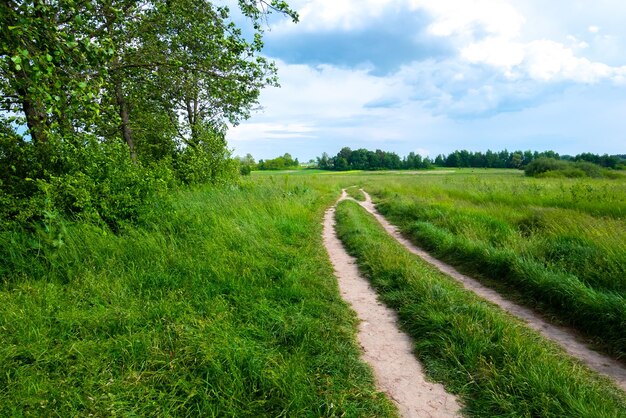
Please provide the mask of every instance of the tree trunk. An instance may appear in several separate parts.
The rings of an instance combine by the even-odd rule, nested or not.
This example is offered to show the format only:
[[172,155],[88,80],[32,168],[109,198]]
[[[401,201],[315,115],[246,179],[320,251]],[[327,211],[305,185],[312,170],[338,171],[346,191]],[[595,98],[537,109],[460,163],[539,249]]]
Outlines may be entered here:
[[19,94],[21,99],[22,107],[25,116],[30,135],[34,143],[46,143],[48,138],[46,130],[47,122],[47,115],[38,101],[29,96],[25,89],[19,89]]
[[137,155],[132,136],[132,132],[130,128],[130,121],[127,101],[124,96],[122,88],[121,81],[117,80],[116,79],[115,84],[116,99],[119,110],[119,114],[121,118],[121,132],[124,140],[128,145],[132,161],[136,164],[137,160]]
[[185,101],[187,113],[187,117],[191,132],[191,137],[188,142],[188,145],[194,146],[194,147],[198,145],[199,141],[199,136],[197,124],[197,113],[195,109],[197,109],[197,105],[195,103],[194,99],[187,98]]

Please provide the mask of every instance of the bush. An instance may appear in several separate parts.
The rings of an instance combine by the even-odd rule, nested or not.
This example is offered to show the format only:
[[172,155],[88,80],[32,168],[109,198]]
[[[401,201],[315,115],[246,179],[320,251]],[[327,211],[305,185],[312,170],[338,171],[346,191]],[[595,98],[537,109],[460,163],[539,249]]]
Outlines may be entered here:
[[93,136],[77,135],[67,138],[51,138],[45,143],[32,143],[5,126],[0,133],[0,228],[7,229],[42,221],[46,213],[54,213],[72,219],[79,218],[100,224],[106,224],[115,232],[125,223],[137,221],[144,208],[156,197],[179,184],[220,183],[233,181],[238,177],[237,163],[231,160],[223,138],[216,137],[177,151],[173,155],[151,163],[133,163],[129,155],[128,147],[120,141],[104,142]]
[[533,161],[526,166],[525,171],[526,176],[537,176],[540,174],[552,171],[564,170],[568,167],[568,163],[566,161],[558,160],[551,158],[540,158]]
[[241,165],[239,169],[241,175],[246,176],[251,174],[251,167],[248,165]]
[[547,178],[581,178],[585,177],[596,178],[615,178],[620,176],[610,170],[593,163],[585,161],[580,161],[574,162],[563,160],[558,160],[551,158],[539,158],[526,166],[525,173],[527,176]]

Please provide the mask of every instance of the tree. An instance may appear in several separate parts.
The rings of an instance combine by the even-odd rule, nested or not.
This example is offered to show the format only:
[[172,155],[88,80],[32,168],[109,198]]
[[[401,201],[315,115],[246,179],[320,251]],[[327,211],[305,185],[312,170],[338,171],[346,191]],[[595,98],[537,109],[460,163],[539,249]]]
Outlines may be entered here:
[[[242,13],[252,21],[254,33],[250,42],[230,20],[228,7],[216,7],[208,0],[103,0],[77,1],[9,0],[0,5],[0,91],[4,99],[4,110],[21,115],[34,142],[45,143],[50,133],[73,134],[77,132],[94,132],[107,139],[115,126],[129,148],[131,157],[137,159],[132,129],[145,121],[162,123],[167,120],[175,127],[181,142],[196,146],[204,136],[214,137],[217,132],[222,132],[226,121],[235,124],[247,116],[257,102],[260,88],[278,84],[274,64],[258,54],[262,48],[263,18],[271,12],[287,13],[296,22],[297,16],[284,1],[238,0]],[[118,111],[111,112],[106,106],[114,106]],[[92,127],[97,118],[98,130]]]
[[[244,120],[257,105],[260,90],[267,85],[277,85],[275,65],[260,54],[266,15],[274,12],[288,15],[295,21],[298,17],[283,0],[238,0],[239,9],[253,26],[248,37],[232,22],[229,9],[204,0],[4,0],[0,7],[0,163],[15,166],[15,173],[0,170],[0,193],[27,199],[39,196],[40,200],[28,206],[44,209],[42,203],[73,214],[106,199],[117,199],[94,209],[96,216],[113,207],[122,215],[136,213],[137,203],[156,190],[177,180],[184,183],[213,180],[222,173],[235,172],[225,140],[225,126]],[[12,206],[6,211],[0,206],[0,215],[19,213],[11,198],[2,198],[0,204]],[[111,187],[119,187],[119,195],[110,192]]]
[[[0,5],[0,92],[4,100],[2,110],[19,116],[28,129],[28,135],[36,145],[48,142],[50,134],[68,134],[86,127],[98,113],[97,99],[103,83],[103,74],[101,70],[112,54],[112,45],[107,33],[109,23],[101,13],[100,1],[88,1],[60,0],[52,2],[37,0],[7,0]],[[115,9],[115,13],[123,13],[123,9]]]
[[258,166],[258,170],[281,170],[298,167],[299,163],[297,158],[294,160],[292,156],[288,153],[286,153],[282,156],[280,156],[273,159],[265,160],[260,160]]
[[520,168],[523,162],[523,154],[519,151],[511,154],[510,161],[510,167],[515,168]]
[[319,169],[326,170],[332,168],[330,164],[329,155],[325,152],[324,152],[321,157],[317,157],[317,165]]
[[272,10],[290,14],[295,21],[296,15],[281,1],[273,5],[263,1],[239,1],[245,15],[252,18],[256,29],[252,42],[248,41],[230,20],[228,7],[216,7],[212,2],[204,0],[152,0],[147,7],[136,8],[134,16],[111,25],[110,33],[115,45],[115,56],[110,65],[110,88],[121,119],[120,133],[130,149],[132,158],[136,158],[134,132],[155,119],[154,112],[163,115],[159,120],[161,124],[166,124],[175,135],[169,135],[169,141],[180,145],[196,147],[204,141],[214,138],[224,131],[228,122],[234,125],[249,116],[252,108],[257,105],[260,89],[268,85],[277,85],[276,70],[273,64],[258,54],[262,47],[262,28],[257,22],[263,15],[260,10],[268,13]]

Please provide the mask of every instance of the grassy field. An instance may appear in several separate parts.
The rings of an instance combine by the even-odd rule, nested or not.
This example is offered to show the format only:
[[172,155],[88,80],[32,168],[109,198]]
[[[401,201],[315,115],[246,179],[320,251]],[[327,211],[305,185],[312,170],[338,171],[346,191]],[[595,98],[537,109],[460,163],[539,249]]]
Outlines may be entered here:
[[380,177],[367,179],[362,182],[373,195],[380,211],[401,228],[406,235],[438,257],[475,276],[526,304],[578,329],[607,351],[619,358],[626,358],[626,177],[613,180],[597,180],[535,179],[522,177],[518,172],[496,172],[477,170],[473,173],[467,171],[444,176]]
[[[362,185],[373,194],[388,217],[420,244],[469,271],[480,271],[485,279],[569,323],[604,314],[597,329],[617,327],[619,316],[606,308],[612,303],[623,312],[624,224],[624,181],[528,180],[515,171],[473,170],[421,172],[332,173],[303,169],[294,173],[257,172],[237,186],[180,192],[147,208],[139,224],[115,234],[90,224],[67,222],[50,213],[43,227],[33,231],[0,231],[0,416],[171,416],[396,416],[392,403],[375,390],[370,370],[360,361],[353,314],[341,300],[320,236],[322,212],[336,200],[342,187]],[[398,310],[408,332],[416,338],[416,352],[432,377],[462,396],[469,416],[624,416],[624,394],[563,355],[558,348],[419,262],[390,240],[355,203],[342,203],[338,213],[342,237],[387,303]],[[583,243],[577,265],[570,260],[571,242],[560,250],[569,257],[541,250],[557,244],[562,233]],[[530,279],[485,273],[517,271],[530,265],[533,277],[551,278],[545,290]],[[620,335],[617,330],[611,346],[619,353]],[[581,304],[569,316],[561,313],[569,309],[566,303]],[[364,197],[354,186],[348,192],[358,200]],[[476,257],[495,253],[495,261]]]
[[330,182],[281,178],[258,179],[236,187],[180,193],[146,213],[141,226],[114,235],[89,225],[67,223],[52,217],[37,234],[2,232],[0,240],[0,416],[270,416],[395,416],[395,410],[387,399],[375,391],[370,370],[359,359],[359,348],[355,341],[355,319],[338,294],[336,281],[322,244],[320,220],[324,209],[337,197],[339,189]]
[[340,237],[351,253],[357,258],[360,268],[368,277],[386,304],[397,310],[405,330],[414,338],[416,354],[425,366],[431,377],[445,384],[448,389],[460,395],[465,404],[467,415],[479,417],[504,416],[571,417],[616,417],[626,415],[626,400],[623,392],[591,373],[518,321],[494,306],[481,300],[454,281],[411,254],[386,233],[375,220],[355,203],[342,201],[337,209],[338,230]]

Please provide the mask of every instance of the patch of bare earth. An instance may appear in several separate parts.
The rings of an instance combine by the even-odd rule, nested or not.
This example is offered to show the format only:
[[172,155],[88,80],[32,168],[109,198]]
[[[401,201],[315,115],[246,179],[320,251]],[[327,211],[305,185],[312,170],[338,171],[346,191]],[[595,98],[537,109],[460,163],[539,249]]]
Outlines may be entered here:
[[[341,296],[352,306],[360,321],[358,328],[358,340],[363,350],[363,359],[372,367],[378,388],[385,393],[397,406],[402,417],[453,417],[460,416],[460,405],[454,396],[446,392],[442,385],[426,381],[422,367],[412,353],[413,345],[409,337],[398,329],[396,313],[378,301],[376,292],[372,289],[367,280],[360,275],[354,258],[348,254],[336,234],[334,227],[335,205],[326,212],[324,220],[323,240],[338,279]],[[344,190],[340,200],[348,198]]]
[[626,391],[626,368],[617,361],[593,350],[580,340],[574,331],[549,323],[534,311],[516,304],[504,298],[494,290],[484,286],[474,279],[462,274],[452,267],[431,256],[402,236],[397,227],[388,222],[376,209],[369,194],[361,189],[366,199],[364,202],[357,202],[377,219],[387,232],[412,253],[418,256],[447,275],[462,283],[466,289],[470,290],[479,296],[497,305],[504,310],[521,319],[531,328],[537,331],[545,337],[559,344],[565,351],[585,364],[591,369],[610,378],[621,388]]

